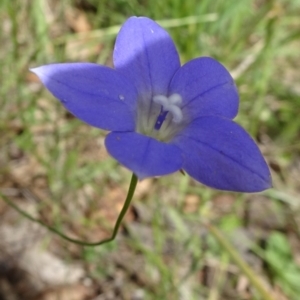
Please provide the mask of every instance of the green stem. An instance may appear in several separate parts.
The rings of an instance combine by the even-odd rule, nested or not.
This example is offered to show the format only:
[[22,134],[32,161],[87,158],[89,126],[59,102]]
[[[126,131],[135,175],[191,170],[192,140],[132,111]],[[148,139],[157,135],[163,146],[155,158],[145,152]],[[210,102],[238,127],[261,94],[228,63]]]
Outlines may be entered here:
[[210,224],[206,223],[205,225],[209,231],[220,244],[222,248],[226,250],[236,264],[242,271],[247,277],[248,279],[251,283],[257,290],[260,294],[264,300],[275,300],[271,294],[267,291],[255,273],[252,269],[243,259],[240,255],[222,234],[216,227]]
[[125,202],[115,224],[111,237],[102,240],[97,242],[86,242],[78,239],[74,239],[64,234],[54,227],[47,225],[40,220],[33,217],[25,211],[21,209],[12,201],[7,197],[0,192],[0,194],[6,203],[17,211],[23,216],[32,221],[41,225],[46,228],[53,233],[58,235],[62,238],[70,242],[81,245],[86,246],[97,246],[113,241],[115,238],[119,229],[121,223],[129,207],[135,191],[137,184],[138,179],[134,173],[132,176],[130,184]]

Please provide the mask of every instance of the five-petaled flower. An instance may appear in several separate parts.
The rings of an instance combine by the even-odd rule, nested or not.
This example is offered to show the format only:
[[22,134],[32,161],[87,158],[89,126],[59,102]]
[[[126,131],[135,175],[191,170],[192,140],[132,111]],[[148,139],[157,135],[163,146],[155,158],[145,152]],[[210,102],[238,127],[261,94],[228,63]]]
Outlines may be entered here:
[[238,112],[239,97],[234,81],[223,65],[209,57],[196,58],[181,66],[178,54],[174,44],[168,33],[155,22],[145,17],[131,17],[123,25],[117,37],[113,55],[114,69],[108,67],[90,63],[68,63],[45,65],[32,70],[55,97],[57,97],[70,112],[83,121],[93,126],[110,131],[105,140],[106,149],[115,159],[132,171],[141,179],[148,177],[165,175],[182,169],[197,181],[214,188],[233,191],[252,192],[263,191],[271,186],[271,176],[267,165],[257,146],[247,132],[232,120]]

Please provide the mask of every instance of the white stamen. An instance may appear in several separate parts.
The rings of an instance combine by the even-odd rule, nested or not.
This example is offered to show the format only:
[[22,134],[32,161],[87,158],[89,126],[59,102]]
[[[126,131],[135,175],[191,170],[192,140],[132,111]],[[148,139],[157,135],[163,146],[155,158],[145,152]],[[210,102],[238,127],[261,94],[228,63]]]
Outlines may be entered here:
[[183,118],[183,115],[181,109],[177,106],[173,105],[169,107],[169,112],[172,113],[173,116],[172,121],[177,124],[181,122]]
[[169,98],[169,102],[172,104],[179,106],[182,102],[182,97],[178,94],[172,94]]
[[119,97],[120,100],[124,100],[126,98],[124,96],[120,94]]
[[157,95],[153,97],[153,100],[154,102],[163,106],[163,108],[166,106],[168,106],[168,98],[166,96],[162,95]]
[[158,104],[160,104],[163,108],[164,111],[168,111],[169,112],[173,115],[173,119],[172,119],[174,123],[179,123],[182,121],[183,117],[182,111],[180,107],[179,106],[182,102],[182,97],[178,94],[173,94],[169,97],[167,97],[163,95],[157,95],[153,97],[153,101]]

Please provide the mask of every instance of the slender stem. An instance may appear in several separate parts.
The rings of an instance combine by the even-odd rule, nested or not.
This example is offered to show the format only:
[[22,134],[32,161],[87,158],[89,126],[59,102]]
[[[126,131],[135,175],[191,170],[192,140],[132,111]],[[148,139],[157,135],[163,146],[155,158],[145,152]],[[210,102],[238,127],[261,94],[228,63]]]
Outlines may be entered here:
[[118,232],[121,223],[129,207],[135,191],[137,184],[138,179],[134,173],[132,176],[130,184],[125,202],[115,224],[111,237],[95,242],[87,242],[80,240],[72,238],[64,234],[54,227],[47,225],[40,220],[33,217],[25,211],[20,208],[12,201],[7,197],[0,192],[1,197],[6,203],[17,211],[23,216],[32,221],[41,225],[46,228],[53,233],[58,235],[62,238],[73,243],[85,246],[96,246],[104,244],[110,242],[114,240]]
[[228,253],[236,264],[243,272],[251,283],[257,290],[260,294],[264,300],[275,300],[272,295],[268,292],[255,273],[252,269],[243,259],[240,255],[222,234],[216,227],[210,224],[206,223],[205,225],[209,231],[220,244]]

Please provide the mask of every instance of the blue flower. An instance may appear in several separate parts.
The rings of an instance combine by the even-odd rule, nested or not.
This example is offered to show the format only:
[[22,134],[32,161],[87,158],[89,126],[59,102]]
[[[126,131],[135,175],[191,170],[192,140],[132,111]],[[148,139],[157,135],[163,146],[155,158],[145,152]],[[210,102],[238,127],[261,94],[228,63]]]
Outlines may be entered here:
[[88,124],[111,132],[106,137],[105,144],[110,155],[136,174],[139,179],[149,177],[166,175],[182,169],[197,181],[217,189],[246,192],[257,192],[271,187],[271,176],[267,165],[257,146],[244,129],[232,121],[238,111],[239,97],[234,81],[223,65],[209,57],[196,58],[181,66],[178,54],[174,44],[168,33],[155,22],[145,17],[131,17],[123,25],[117,37],[113,55],[114,69],[108,67],[90,63],[67,63],[46,65],[33,69],[50,92],[61,101],[65,108],[77,117]]

